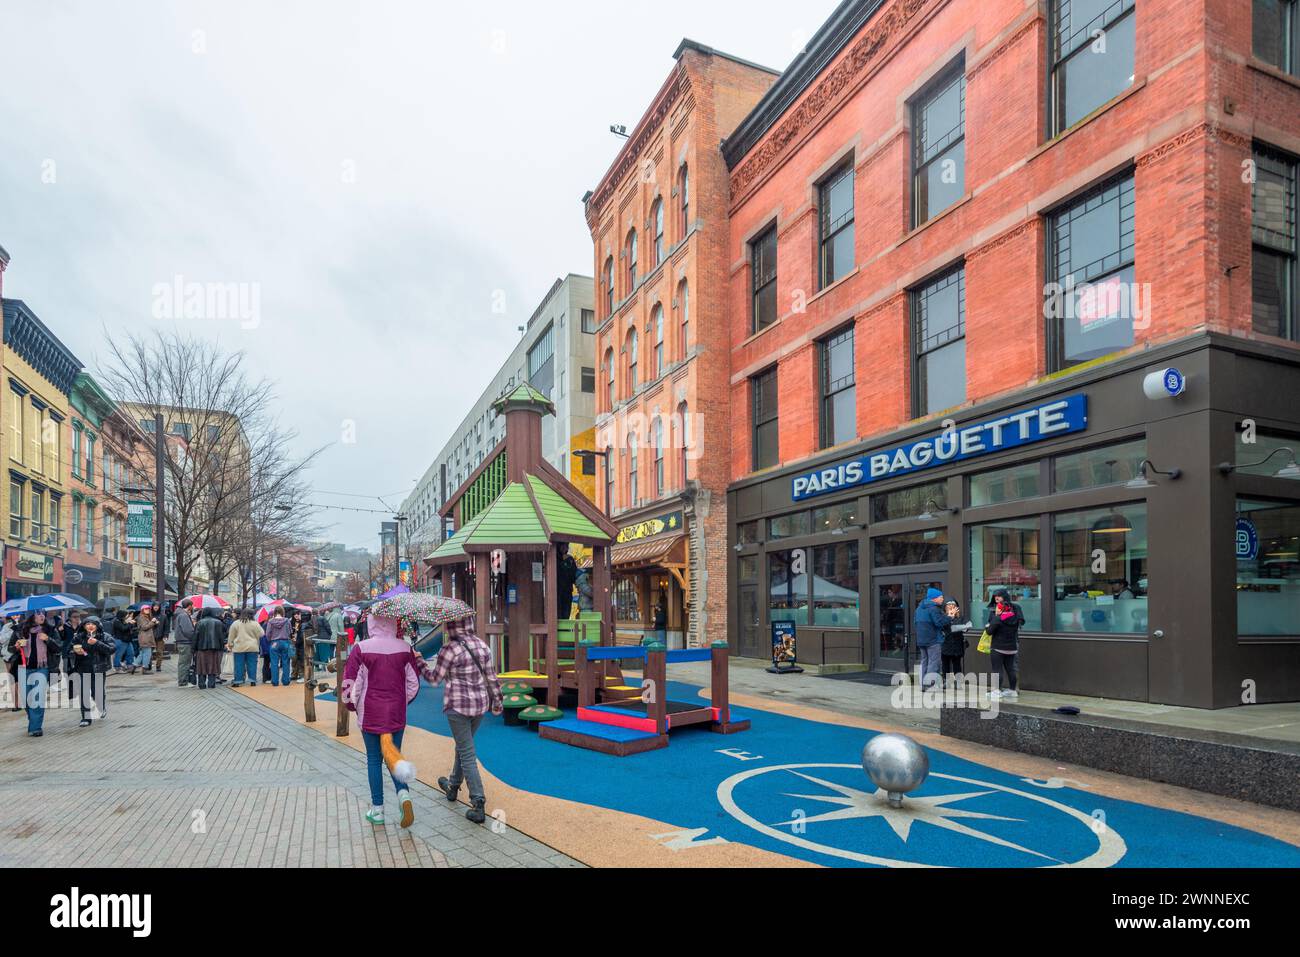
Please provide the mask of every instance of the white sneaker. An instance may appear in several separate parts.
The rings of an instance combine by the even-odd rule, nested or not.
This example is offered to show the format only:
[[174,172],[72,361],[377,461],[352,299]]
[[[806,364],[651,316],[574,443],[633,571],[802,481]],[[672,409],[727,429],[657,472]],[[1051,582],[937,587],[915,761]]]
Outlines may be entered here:
[[991,699],[998,699],[1004,697],[1004,692],[997,690],[993,690],[988,693],[988,697]]
[[410,794],[408,790],[401,790],[397,795],[399,806],[402,812],[400,823],[401,828],[409,828],[412,824],[414,820],[413,805]]
[[385,822],[382,808],[372,808],[365,813],[365,820],[374,825],[384,825]]
[[1015,690],[1007,690],[1001,694],[1001,697],[1007,699],[1018,699],[1018,692]]

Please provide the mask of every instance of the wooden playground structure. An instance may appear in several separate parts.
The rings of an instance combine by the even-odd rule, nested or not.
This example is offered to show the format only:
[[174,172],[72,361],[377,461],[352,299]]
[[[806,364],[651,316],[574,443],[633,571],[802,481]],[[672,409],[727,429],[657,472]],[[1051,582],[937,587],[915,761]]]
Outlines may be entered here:
[[[526,692],[531,701],[546,702],[548,717],[539,729],[541,737],[622,756],[665,746],[670,729],[703,723],[724,734],[745,729],[749,722],[731,722],[727,693],[727,643],[710,648],[667,651],[663,645],[616,647],[610,554],[618,527],[542,457],[541,418],[556,411],[548,398],[525,384],[497,399],[492,408],[506,419],[505,437],[440,509],[441,518],[453,520],[457,531],[424,559],[431,573],[440,575],[444,594],[464,599],[476,609],[478,633],[492,646],[500,680]],[[712,661],[712,692],[709,706],[666,700],[666,665],[686,661]],[[570,543],[591,547],[591,608],[569,618],[570,597],[559,585]],[[641,685],[630,684],[621,669],[624,662],[644,668]],[[562,698],[577,700],[577,717],[558,716]]]

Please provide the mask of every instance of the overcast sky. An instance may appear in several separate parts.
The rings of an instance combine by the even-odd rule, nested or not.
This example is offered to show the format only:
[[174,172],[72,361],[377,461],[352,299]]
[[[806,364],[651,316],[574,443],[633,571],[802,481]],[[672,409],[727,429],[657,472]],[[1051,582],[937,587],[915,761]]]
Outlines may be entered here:
[[[282,420],[297,430],[302,449],[328,445],[312,474],[318,504],[382,509],[377,494],[394,508],[408,494],[514,344],[517,332],[558,275],[592,272],[592,249],[579,200],[610,164],[621,142],[607,131],[612,122],[632,127],[672,67],[671,54],[684,36],[771,67],[784,68],[831,11],[836,0],[668,0],[631,8],[601,0],[489,3],[400,0],[78,0],[0,0],[0,243],[13,258],[4,280],[5,297],[23,299],[91,370],[105,360],[104,335],[168,324],[248,353],[253,374],[276,380]],[[158,289],[182,282],[242,284],[243,308],[200,318],[170,318]],[[330,540],[377,548],[379,514],[321,512]]]

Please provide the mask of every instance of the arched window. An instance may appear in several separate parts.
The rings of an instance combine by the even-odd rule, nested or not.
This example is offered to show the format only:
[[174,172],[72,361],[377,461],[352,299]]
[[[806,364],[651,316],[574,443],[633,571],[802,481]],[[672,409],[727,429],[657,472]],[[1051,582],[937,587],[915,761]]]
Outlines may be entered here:
[[656,379],[663,374],[665,367],[664,330],[664,311],[661,304],[656,304],[652,318],[653,333],[655,337],[654,356],[654,375]]
[[628,448],[629,458],[628,507],[635,507],[638,503],[638,440],[635,432],[628,435]]
[[683,279],[678,288],[678,296],[680,323],[679,328],[679,356],[684,360],[690,347],[689,334],[690,313],[689,290],[687,282]]
[[679,226],[681,238],[684,238],[689,228],[689,210],[690,204],[689,175],[688,166],[684,163],[679,170],[678,181],[680,220]]
[[627,273],[628,283],[626,292],[629,297],[636,288],[638,276],[637,260],[638,252],[638,246],[636,230],[634,229],[629,232],[626,243]]
[[651,268],[655,267],[663,260],[664,252],[664,211],[662,199],[657,199],[654,204],[652,217],[654,236],[653,257]]
[[656,498],[662,496],[665,490],[664,449],[662,419],[659,415],[654,419],[652,440],[654,451],[655,485]]
[[605,317],[606,318],[613,314],[615,298],[614,287],[614,261],[612,255],[606,259],[603,279],[604,283]]
[[628,369],[628,389],[627,394],[629,398],[635,393],[638,386],[638,338],[635,328],[629,332],[627,341]]
[[607,372],[608,396],[607,394],[608,402],[606,411],[612,412],[615,406],[616,394],[616,373],[614,355],[612,348],[606,350],[605,357],[605,363]]
[[613,447],[606,447],[605,453],[605,505],[608,514],[613,514],[615,506],[615,459]]
[[688,451],[691,441],[687,402],[682,401],[677,408],[676,419],[678,433],[676,437],[676,445],[680,451],[679,460],[680,464],[679,481],[681,489],[685,489],[687,485],[687,471]]

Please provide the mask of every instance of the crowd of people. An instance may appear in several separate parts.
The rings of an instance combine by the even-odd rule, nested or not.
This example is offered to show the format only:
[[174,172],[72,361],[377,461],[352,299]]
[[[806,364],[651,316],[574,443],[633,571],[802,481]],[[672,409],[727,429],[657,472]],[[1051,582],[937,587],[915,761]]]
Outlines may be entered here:
[[69,701],[77,701],[82,729],[107,716],[107,678],[161,672],[169,641],[175,648],[178,687],[210,689],[227,682],[222,676],[224,655],[232,655],[234,677],[231,686],[257,685],[259,674],[263,683],[280,686],[304,682],[304,656],[313,653],[312,638],[333,643],[345,633],[350,643],[365,637],[366,621],[346,619],[338,609],[318,616],[295,607],[275,607],[262,627],[248,608],[237,616],[232,609],[197,609],[189,598],[175,605],[151,604],[96,613],[76,610],[54,615],[42,611],[8,617],[0,628],[0,654],[9,677],[10,700],[2,703],[11,712],[26,711],[30,737],[43,737],[46,710],[52,696],[62,691]]
[[[940,589],[931,586],[915,611],[914,626],[922,684],[927,687],[941,683],[950,675],[959,676],[964,672],[964,656],[969,647],[968,633],[975,627],[971,621],[961,622],[962,614],[958,601],[946,598]],[[979,650],[990,652],[994,675],[1002,686],[989,692],[991,698],[1018,699],[1018,670],[1019,629],[1025,622],[1023,611],[1012,599],[1007,589],[997,589],[985,610],[985,623],[980,637],[983,645]]]

